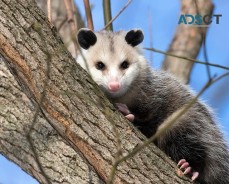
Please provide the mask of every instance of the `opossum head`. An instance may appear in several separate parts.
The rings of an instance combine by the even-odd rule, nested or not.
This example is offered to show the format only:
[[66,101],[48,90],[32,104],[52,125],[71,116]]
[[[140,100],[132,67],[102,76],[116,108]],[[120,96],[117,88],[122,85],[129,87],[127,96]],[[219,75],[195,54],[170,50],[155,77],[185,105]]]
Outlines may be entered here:
[[91,30],[84,28],[79,30],[77,37],[78,37],[78,42],[82,50],[81,54],[78,56],[77,61],[83,68],[87,70],[94,80],[108,96],[112,98],[119,97],[123,95],[127,92],[131,85],[138,85],[133,83],[139,75],[141,71],[141,69],[145,67],[146,62],[138,46],[143,40],[144,36],[141,30],[131,30],[128,32],[121,31],[117,32],[106,31],[94,32]]

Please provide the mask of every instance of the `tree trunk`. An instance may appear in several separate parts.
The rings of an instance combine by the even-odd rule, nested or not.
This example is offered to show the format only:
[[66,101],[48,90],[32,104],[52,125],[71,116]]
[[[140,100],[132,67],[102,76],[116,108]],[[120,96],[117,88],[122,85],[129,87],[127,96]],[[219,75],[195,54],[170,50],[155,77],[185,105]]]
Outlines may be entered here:
[[[205,38],[207,29],[206,27],[198,27],[181,24],[182,25],[178,25],[175,35],[167,52],[180,56],[184,56],[190,58],[195,59],[197,56],[201,47],[202,43]],[[162,68],[172,73],[184,83],[188,83],[190,78],[190,74],[194,63],[186,60],[175,57],[170,56],[166,56]],[[211,0],[181,0],[181,10],[180,14],[190,14],[194,15],[198,14],[203,15],[211,15],[213,10],[213,5]]]
[[[106,183],[108,179],[117,150],[121,146],[121,152],[124,156],[135,147],[143,142],[144,138],[133,126],[118,113],[84,70],[78,66],[63,44],[56,31],[48,21],[46,17],[33,0],[3,0],[0,4],[0,81],[0,153],[17,164],[41,183]],[[152,144],[136,155],[119,165],[115,178],[113,183],[191,183],[188,178],[178,178],[176,165]],[[119,135],[121,143],[119,146],[116,131]]]

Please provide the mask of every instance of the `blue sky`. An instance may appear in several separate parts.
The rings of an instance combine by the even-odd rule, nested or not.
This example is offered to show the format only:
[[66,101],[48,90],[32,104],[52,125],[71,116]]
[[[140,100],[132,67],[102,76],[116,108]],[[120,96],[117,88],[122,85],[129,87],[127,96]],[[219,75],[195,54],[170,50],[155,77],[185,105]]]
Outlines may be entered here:
[[[113,26],[115,31],[122,29],[127,30],[135,28],[141,28],[145,34],[145,39],[143,43],[143,47],[150,47],[150,28],[152,31],[152,44],[154,48],[161,50],[166,51],[172,39],[178,24],[180,7],[180,1],[154,0],[155,1],[143,0],[140,1],[134,0],[131,4],[119,18],[115,21]],[[207,49],[209,60],[210,62],[222,65],[229,66],[229,33],[228,35],[229,27],[229,1],[223,0],[214,0],[215,7],[214,14],[222,14],[219,25],[213,24],[211,25],[208,31],[207,42]],[[202,95],[202,99],[210,105],[215,110],[223,130],[228,141],[229,139],[229,76],[215,84],[211,87]],[[11,162],[7,161],[4,157],[0,156],[0,184],[37,184],[37,182],[21,170],[21,169]],[[208,79],[206,72],[206,67],[202,65],[196,64],[192,72],[190,84],[193,89],[198,92],[206,82]],[[102,9],[102,1],[91,1],[93,8],[93,12],[95,30],[100,30],[104,26]],[[151,53],[148,51],[144,51],[145,55],[148,60],[152,57],[152,67],[159,68],[163,60],[164,56],[156,53]],[[112,13],[114,17],[127,1],[117,0],[112,2]],[[220,69],[211,67],[211,73],[219,75],[227,71]],[[81,14],[85,17],[83,2],[82,0],[77,2],[81,11]],[[204,61],[203,52],[201,51],[197,59]],[[148,25],[151,21],[152,28]]]

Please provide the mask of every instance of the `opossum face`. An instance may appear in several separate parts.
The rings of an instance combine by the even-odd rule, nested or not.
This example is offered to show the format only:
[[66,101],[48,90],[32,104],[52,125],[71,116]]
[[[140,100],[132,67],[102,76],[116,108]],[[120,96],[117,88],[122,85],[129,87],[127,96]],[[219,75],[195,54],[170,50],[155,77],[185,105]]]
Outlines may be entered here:
[[144,36],[141,30],[133,30],[126,32],[121,31],[115,33],[107,31],[95,32],[85,28],[79,30],[78,35],[78,42],[82,49],[82,54],[78,56],[77,61],[83,68],[87,70],[94,80],[108,96],[112,98],[119,97],[125,94],[134,81],[139,75],[139,73],[146,63],[146,62],[139,49],[137,46],[139,44],[143,41]]

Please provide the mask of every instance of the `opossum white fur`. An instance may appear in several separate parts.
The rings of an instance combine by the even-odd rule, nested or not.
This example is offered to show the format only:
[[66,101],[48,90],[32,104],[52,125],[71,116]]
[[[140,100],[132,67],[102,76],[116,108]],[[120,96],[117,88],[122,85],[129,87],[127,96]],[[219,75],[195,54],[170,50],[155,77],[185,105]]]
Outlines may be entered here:
[[[160,124],[171,114],[191,100],[194,96],[190,89],[166,72],[153,70],[147,63],[138,45],[142,42],[144,37],[141,30],[132,30],[128,32],[122,31],[116,32],[104,31],[96,32],[86,29],[81,29],[78,33],[78,40],[79,44],[82,48],[83,58],[80,54],[76,61],[89,72],[94,80],[101,88],[112,102],[126,104],[131,113],[135,114],[134,124],[140,129],[142,133],[148,137],[152,136],[155,132]],[[177,162],[181,159],[186,159],[194,170],[200,173],[197,181],[201,183],[214,184],[229,184],[229,159],[228,150],[222,134],[214,120],[212,114],[202,102],[198,101],[178,121],[167,133],[156,140],[155,144],[174,160]],[[84,66],[86,60],[88,67]]]

